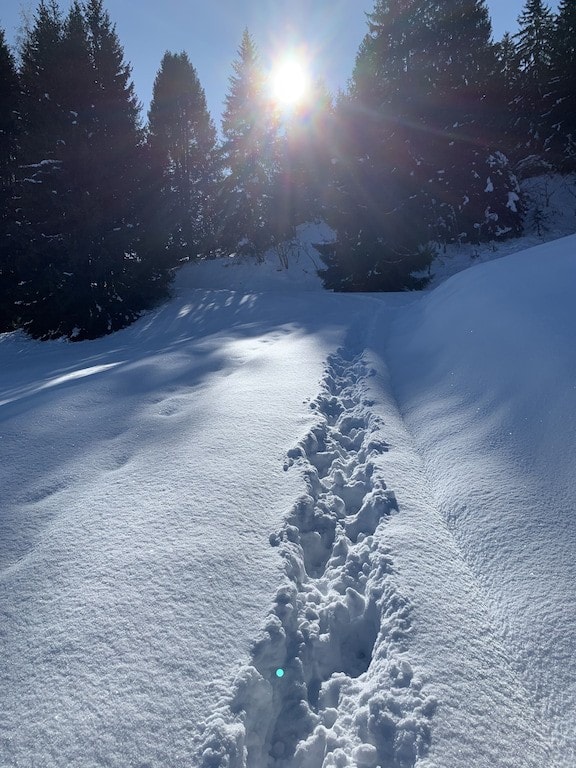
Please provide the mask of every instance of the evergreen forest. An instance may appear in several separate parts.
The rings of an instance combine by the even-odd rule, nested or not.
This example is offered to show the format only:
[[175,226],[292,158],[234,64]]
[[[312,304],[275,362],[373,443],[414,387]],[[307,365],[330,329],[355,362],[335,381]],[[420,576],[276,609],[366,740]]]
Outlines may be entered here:
[[322,219],[334,229],[335,241],[322,247],[324,286],[336,291],[383,291],[421,288],[436,250],[446,243],[492,241],[521,235],[524,207],[518,179],[544,171],[576,172],[576,2],[561,0],[555,14],[543,0],[526,0],[515,33],[494,41],[486,0],[376,0],[346,89],[333,97],[322,82],[315,82],[303,108],[284,114],[271,101],[256,41],[246,29],[232,65],[220,127],[213,122],[196,69],[185,52],[166,52],[159,65],[147,117],[143,117],[123,48],[103,0],[74,0],[65,13],[56,0],[41,0],[15,51],[0,27],[0,332],[21,329],[36,339],[64,338],[79,341],[115,332],[167,297],[174,272],[182,262],[233,253],[260,260],[267,249],[291,240],[299,223]]

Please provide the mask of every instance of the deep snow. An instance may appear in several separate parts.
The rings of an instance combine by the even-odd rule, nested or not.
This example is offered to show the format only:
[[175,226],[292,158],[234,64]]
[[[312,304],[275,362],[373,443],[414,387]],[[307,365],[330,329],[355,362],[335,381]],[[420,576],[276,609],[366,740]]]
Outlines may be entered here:
[[253,768],[327,768],[337,766],[447,768],[571,768],[576,762],[575,476],[576,353],[573,342],[575,323],[576,236],[463,270],[424,294],[334,296],[320,290],[309,247],[282,272],[271,262],[255,271],[232,260],[183,269],[173,301],[124,331],[96,342],[39,344],[16,334],[0,336],[0,764],[2,768],[223,766]]

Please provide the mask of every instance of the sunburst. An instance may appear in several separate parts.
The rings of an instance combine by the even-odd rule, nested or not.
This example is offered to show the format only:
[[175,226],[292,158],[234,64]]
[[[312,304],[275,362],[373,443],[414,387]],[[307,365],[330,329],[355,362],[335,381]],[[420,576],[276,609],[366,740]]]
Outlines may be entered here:
[[310,91],[310,77],[305,62],[296,56],[292,55],[278,60],[272,70],[270,77],[270,86],[272,98],[279,108],[286,110],[294,109],[304,103]]

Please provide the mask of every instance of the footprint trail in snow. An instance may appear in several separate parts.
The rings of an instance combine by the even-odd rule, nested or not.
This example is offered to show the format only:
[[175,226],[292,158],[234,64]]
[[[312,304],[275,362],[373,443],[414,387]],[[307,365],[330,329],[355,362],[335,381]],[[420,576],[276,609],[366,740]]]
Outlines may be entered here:
[[232,696],[204,723],[199,758],[201,768],[373,768],[384,765],[391,768],[408,768],[427,753],[430,742],[430,723],[437,704],[413,670],[408,658],[411,629],[411,604],[395,584],[393,563],[386,542],[386,522],[398,509],[393,491],[387,488],[378,460],[387,450],[381,418],[371,410],[373,403],[367,396],[367,380],[373,373],[352,343],[347,343],[329,358],[321,390],[311,407],[318,413],[318,422],[288,454],[284,469],[298,465],[304,473],[306,493],[297,500],[279,532],[270,536],[271,545],[279,547],[285,562],[288,582],[278,590],[263,632],[252,647],[250,664],[242,669],[233,684]]

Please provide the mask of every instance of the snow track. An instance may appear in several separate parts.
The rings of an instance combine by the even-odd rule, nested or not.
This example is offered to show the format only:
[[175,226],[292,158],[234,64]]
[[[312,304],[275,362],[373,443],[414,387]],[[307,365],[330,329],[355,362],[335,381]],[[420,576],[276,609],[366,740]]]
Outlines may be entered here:
[[284,468],[298,467],[303,474],[307,491],[294,503],[281,531],[270,536],[271,545],[279,547],[286,565],[287,583],[279,588],[262,634],[253,645],[250,664],[242,669],[234,682],[232,694],[204,724],[198,760],[202,768],[324,768],[340,766],[408,768],[429,750],[431,719],[437,706],[410,664],[408,656],[411,627],[411,604],[396,585],[393,564],[386,542],[386,521],[398,511],[394,492],[387,488],[378,459],[387,449],[381,418],[371,410],[373,403],[366,397],[367,379],[373,374],[349,333],[346,344],[329,357],[320,393],[311,406],[318,415],[318,422],[288,454]]

